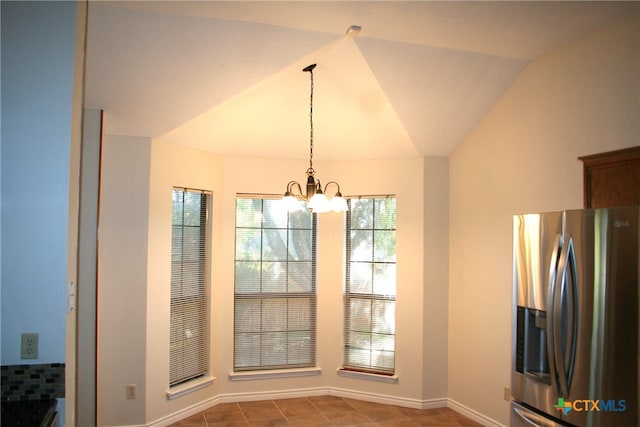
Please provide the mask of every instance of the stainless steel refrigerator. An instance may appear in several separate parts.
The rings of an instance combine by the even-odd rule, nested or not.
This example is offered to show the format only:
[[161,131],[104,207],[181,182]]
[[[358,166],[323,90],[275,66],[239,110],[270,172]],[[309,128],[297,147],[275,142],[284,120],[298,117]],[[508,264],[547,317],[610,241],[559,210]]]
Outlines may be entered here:
[[639,307],[639,227],[640,207],[582,210],[513,216],[513,274],[514,291],[511,426],[554,426],[605,427],[640,426],[638,403],[638,375],[640,371],[638,352]]

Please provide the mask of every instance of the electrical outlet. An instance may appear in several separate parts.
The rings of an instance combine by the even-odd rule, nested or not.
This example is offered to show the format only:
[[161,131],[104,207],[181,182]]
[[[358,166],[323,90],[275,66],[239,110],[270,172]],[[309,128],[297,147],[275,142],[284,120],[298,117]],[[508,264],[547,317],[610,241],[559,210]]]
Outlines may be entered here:
[[503,396],[503,397],[505,401],[509,401],[511,397],[510,392],[510,387],[504,387]]
[[136,399],[136,384],[128,384],[126,387],[126,398],[129,399]]
[[21,359],[38,359],[38,333],[23,333],[21,336]]

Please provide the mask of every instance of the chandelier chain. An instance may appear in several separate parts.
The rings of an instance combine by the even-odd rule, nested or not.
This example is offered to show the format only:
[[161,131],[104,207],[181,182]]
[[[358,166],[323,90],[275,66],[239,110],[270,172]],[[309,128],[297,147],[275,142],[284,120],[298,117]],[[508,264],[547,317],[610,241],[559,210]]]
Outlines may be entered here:
[[311,89],[310,94],[310,166],[309,168],[310,172],[313,172],[313,145],[314,139],[313,116],[313,91],[314,87],[313,76],[313,69],[309,70],[310,76],[310,85]]

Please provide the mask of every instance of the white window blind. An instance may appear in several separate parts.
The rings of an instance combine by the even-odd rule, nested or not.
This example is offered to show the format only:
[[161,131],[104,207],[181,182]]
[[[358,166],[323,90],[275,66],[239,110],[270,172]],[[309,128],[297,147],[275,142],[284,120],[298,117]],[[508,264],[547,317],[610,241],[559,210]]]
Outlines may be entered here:
[[316,330],[316,220],[315,215],[306,210],[289,213],[283,209],[282,201],[248,197],[237,197],[236,204],[234,331],[234,371],[247,371],[294,368],[315,366]]
[[396,291],[396,201],[395,197],[377,198],[348,199],[349,207],[346,223],[346,272],[344,321],[343,369],[387,375],[393,375],[395,371],[395,313]]
[[174,386],[202,376],[208,372],[209,358],[208,344],[209,340],[208,322],[209,312],[207,280],[208,217],[208,211],[211,195],[202,191],[182,189],[173,189],[171,280],[170,325],[170,374],[169,385]]

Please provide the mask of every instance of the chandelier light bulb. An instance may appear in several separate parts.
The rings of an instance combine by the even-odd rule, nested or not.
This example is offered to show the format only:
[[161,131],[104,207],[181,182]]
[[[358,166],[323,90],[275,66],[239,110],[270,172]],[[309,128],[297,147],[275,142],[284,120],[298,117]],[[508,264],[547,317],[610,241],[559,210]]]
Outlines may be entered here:
[[341,195],[336,195],[331,199],[330,203],[330,207],[333,212],[344,212],[348,211],[348,207],[347,202]]
[[294,212],[298,211],[303,210],[303,207],[300,201],[294,196],[290,193],[288,194],[290,195],[285,195],[282,200],[283,200],[284,206],[287,212]]

